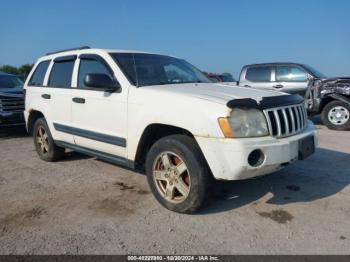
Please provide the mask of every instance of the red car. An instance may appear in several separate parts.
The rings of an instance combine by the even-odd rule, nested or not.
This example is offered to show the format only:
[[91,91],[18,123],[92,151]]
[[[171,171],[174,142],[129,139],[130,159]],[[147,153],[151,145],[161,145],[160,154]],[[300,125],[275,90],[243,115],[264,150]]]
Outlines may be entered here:
[[207,73],[207,75],[212,82],[220,82],[229,84],[233,84],[235,85],[237,84],[236,80],[232,77],[232,75],[227,73],[221,74],[211,73]]

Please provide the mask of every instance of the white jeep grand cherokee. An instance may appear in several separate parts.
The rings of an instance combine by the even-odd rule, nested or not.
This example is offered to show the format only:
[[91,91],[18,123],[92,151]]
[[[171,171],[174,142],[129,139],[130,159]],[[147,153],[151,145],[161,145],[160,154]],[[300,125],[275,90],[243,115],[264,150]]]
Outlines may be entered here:
[[26,95],[25,108],[25,116],[28,132],[33,133],[35,147],[40,157],[46,161],[56,161],[63,157],[67,148],[100,158],[127,167],[146,172],[150,188],[158,201],[168,209],[178,212],[190,213],[200,209],[209,193],[210,179],[229,180],[247,179],[273,172],[298,159],[303,159],[313,153],[317,142],[314,126],[307,118],[301,97],[276,92],[213,84],[196,68],[184,60],[162,55],[130,51],[91,49],[86,47],[47,54],[37,61],[25,84]]

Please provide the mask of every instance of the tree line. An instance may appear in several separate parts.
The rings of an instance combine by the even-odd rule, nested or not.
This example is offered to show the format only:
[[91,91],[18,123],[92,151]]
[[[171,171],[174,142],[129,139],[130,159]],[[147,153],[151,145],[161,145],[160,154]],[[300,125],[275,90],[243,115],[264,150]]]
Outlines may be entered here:
[[4,72],[5,73],[17,75],[23,79],[24,79],[27,77],[31,70],[33,66],[33,64],[25,64],[18,67],[13,66],[9,65],[6,65],[0,66],[0,72]]

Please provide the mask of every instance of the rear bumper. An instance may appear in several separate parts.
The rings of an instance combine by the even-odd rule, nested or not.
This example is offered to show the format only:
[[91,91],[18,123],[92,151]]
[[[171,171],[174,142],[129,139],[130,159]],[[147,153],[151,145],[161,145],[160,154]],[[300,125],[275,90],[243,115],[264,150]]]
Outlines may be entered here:
[[25,124],[23,112],[6,112],[0,111],[0,127],[17,126],[23,125]]
[[[208,163],[215,178],[222,180],[239,180],[251,178],[271,173],[276,171],[288,164],[298,160],[299,150],[299,141],[304,138],[313,135],[315,147],[317,144],[317,133],[311,121],[309,121],[306,129],[300,133],[289,137],[279,139],[272,137],[249,138],[239,139],[222,139],[202,137],[195,137]],[[248,157],[251,152],[257,149],[262,151],[264,155],[264,159],[256,168],[248,164]]]

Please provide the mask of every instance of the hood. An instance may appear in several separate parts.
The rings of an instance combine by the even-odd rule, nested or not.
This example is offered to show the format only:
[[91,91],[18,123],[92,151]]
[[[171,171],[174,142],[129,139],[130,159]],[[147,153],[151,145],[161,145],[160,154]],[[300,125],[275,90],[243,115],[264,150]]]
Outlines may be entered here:
[[333,94],[348,95],[346,96],[350,95],[350,78],[344,77],[341,77],[337,78],[330,78],[322,80],[321,79],[318,83],[317,81],[313,84],[314,88],[314,90],[318,90],[315,92],[316,96],[320,96],[320,98],[324,98],[326,96]]
[[16,87],[14,88],[0,88],[0,96],[13,97],[23,97],[23,88],[21,87]]
[[350,77],[333,77],[331,78],[323,79],[321,80],[323,84],[324,83],[350,83]]
[[261,101],[263,97],[269,97],[274,96],[287,95],[288,94],[275,91],[264,90],[244,87],[232,86],[223,84],[209,83],[188,83],[186,84],[174,84],[153,86],[141,87],[139,88],[148,88],[162,92],[167,92],[175,94],[184,95],[189,96],[222,104],[225,104],[229,101],[235,99],[251,98],[259,102]]

